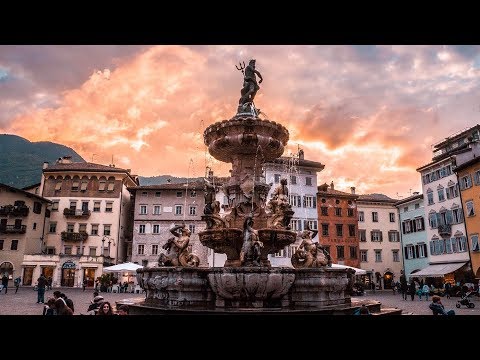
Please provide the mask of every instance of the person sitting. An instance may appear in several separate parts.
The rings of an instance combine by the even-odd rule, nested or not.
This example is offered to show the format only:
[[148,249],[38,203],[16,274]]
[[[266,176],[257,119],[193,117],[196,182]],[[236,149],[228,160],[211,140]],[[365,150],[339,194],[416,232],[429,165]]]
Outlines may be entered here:
[[455,315],[455,314],[454,310],[452,310],[446,311],[443,304],[441,303],[441,299],[439,295],[434,295],[432,298],[432,302],[429,306],[433,313],[433,315]]
[[89,306],[87,310],[87,311],[89,314],[94,315],[97,313],[100,306],[102,304],[104,300],[103,296],[99,295],[95,296],[93,301]]
[[117,315],[128,315],[129,313],[129,306],[124,304],[119,306],[117,311]]

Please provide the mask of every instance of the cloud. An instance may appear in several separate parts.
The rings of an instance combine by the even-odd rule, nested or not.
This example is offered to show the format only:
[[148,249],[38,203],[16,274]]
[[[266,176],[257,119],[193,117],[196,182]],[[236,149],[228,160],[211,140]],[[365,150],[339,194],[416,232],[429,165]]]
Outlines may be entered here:
[[405,196],[410,188],[420,190],[420,178],[415,169],[431,160],[431,143],[459,130],[477,123],[478,111],[480,47],[422,46],[197,46],[64,46],[0,47],[0,131],[17,134],[32,140],[55,141],[72,147],[88,160],[95,153],[95,161],[108,164],[113,154],[117,166],[132,168],[133,172],[147,176],[169,173],[180,176],[203,176],[205,164],[210,165],[218,175],[227,175],[231,165],[219,162],[206,154],[202,136],[205,127],[217,121],[231,118],[235,113],[242,85],[242,74],[234,68],[240,62],[255,58],[264,80],[254,102],[271,120],[284,124],[290,131],[290,143],[285,154],[296,152],[298,144],[304,148],[306,158],[322,162],[326,167],[319,175],[319,182],[335,182],[339,190],[350,191],[349,186],[356,186],[358,193],[381,192],[393,197],[398,193]]

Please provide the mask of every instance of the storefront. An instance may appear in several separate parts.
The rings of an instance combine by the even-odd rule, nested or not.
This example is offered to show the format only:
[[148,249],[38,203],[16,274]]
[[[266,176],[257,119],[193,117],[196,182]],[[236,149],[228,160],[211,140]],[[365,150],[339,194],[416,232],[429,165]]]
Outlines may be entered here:
[[23,276],[23,280],[22,285],[27,286],[31,286],[33,281],[33,273],[36,266],[26,266],[24,267]]
[[61,286],[70,287],[74,287],[75,283],[75,277],[76,265],[72,260],[71,262],[70,260],[65,262],[62,266]]
[[6,273],[8,274],[8,277],[10,280],[13,279],[13,264],[10,262],[4,262],[0,264],[0,274],[2,275]]
[[94,287],[95,278],[95,274],[96,268],[84,268],[83,271],[83,279],[86,280],[87,280],[86,285],[86,287]]

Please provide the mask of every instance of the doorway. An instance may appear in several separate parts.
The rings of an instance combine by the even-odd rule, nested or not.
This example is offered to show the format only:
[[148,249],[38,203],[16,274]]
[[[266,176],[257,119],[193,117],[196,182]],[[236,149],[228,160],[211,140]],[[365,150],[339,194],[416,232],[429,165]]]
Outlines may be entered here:
[[94,287],[95,277],[95,272],[96,268],[84,268],[83,277],[84,280],[87,280],[86,287]]
[[35,268],[34,266],[28,266],[24,268],[23,280],[23,284],[24,286],[28,285],[32,285],[33,273],[33,272]]
[[67,287],[74,287],[75,269],[64,268],[63,270],[62,268],[62,276],[61,285]]
[[393,284],[393,273],[388,271],[389,272],[385,272],[383,278],[384,285],[384,289],[391,289]]

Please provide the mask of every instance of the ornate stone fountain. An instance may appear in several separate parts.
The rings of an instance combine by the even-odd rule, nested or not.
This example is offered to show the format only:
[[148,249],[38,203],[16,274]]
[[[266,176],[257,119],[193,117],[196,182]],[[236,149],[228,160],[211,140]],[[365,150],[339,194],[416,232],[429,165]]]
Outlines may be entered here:
[[283,126],[273,121],[259,119],[260,112],[253,102],[258,87],[255,74],[262,80],[260,73],[255,69],[255,62],[250,61],[249,66],[241,65],[239,69],[244,73],[244,84],[236,115],[230,119],[211,124],[204,132],[204,141],[210,154],[218,160],[232,164],[231,176],[222,189],[228,200],[228,212],[220,216],[220,205],[215,199],[215,187],[205,179],[205,195],[206,203],[202,219],[207,222],[206,230],[199,233],[200,242],[217,253],[224,253],[227,257],[224,267],[214,268],[198,267],[198,260],[186,261],[192,256],[186,252],[188,236],[173,234],[179,237],[178,244],[172,237],[167,244],[177,244],[172,256],[161,255],[158,267],[138,270],[138,281],[146,291],[145,302],[135,307],[137,313],[208,311],[238,312],[253,309],[260,311],[319,311],[334,312],[350,306],[350,298],[346,290],[351,283],[352,271],[327,267],[328,263],[320,247],[313,244],[309,233],[301,234],[306,239],[292,259],[295,268],[272,268],[268,256],[295,242],[299,234],[290,230],[289,223],[294,213],[289,203],[287,184],[284,178],[275,190],[271,199],[266,199],[270,188],[263,176],[262,163],[281,157],[289,138],[289,131]]

